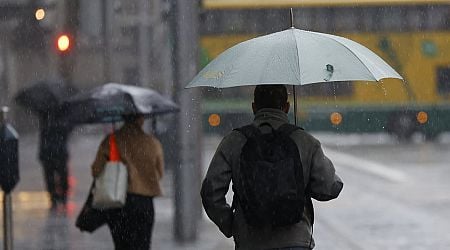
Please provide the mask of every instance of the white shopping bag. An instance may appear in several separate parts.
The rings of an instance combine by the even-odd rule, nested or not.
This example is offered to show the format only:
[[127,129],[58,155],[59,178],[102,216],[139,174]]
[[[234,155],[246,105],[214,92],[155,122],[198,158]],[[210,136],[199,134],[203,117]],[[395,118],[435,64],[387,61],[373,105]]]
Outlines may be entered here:
[[92,207],[98,209],[119,208],[125,206],[128,180],[128,175],[126,166],[120,161],[120,156],[114,134],[113,132],[109,138],[109,161],[105,164],[103,172],[95,179],[95,185],[93,191],[93,198]]
[[92,206],[98,209],[119,208],[125,205],[127,189],[127,183],[128,179],[127,168],[122,162],[118,161],[108,161],[102,173],[95,180],[95,186],[93,190],[93,201]]

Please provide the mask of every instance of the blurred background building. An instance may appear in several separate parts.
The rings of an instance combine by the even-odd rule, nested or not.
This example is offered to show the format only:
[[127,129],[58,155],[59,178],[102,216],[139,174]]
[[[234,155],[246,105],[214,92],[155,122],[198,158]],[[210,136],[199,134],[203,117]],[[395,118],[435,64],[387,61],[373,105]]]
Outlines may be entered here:
[[[1,91],[0,97],[3,104],[9,104],[18,90],[40,80],[64,80],[80,89],[94,86],[107,82],[118,82],[154,88],[166,95],[171,95],[173,87],[172,83],[171,48],[168,13],[170,6],[166,0],[136,0],[118,1],[96,0],[0,0],[0,13],[3,20],[0,24],[1,39],[0,44],[0,67]],[[13,118],[20,127],[30,123],[22,121],[23,116],[17,115]],[[15,113],[20,115],[23,111],[14,106]]]
[[[352,81],[310,85],[300,87],[297,95],[299,106],[299,124],[309,131],[325,131],[339,133],[361,133],[388,132],[403,141],[408,141],[416,132],[431,140],[442,133],[450,130],[450,101],[449,97],[450,91],[450,2],[445,0],[364,0],[293,0],[271,1],[243,0],[239,1],[223,0],[203,0],[201,22],[201,64],[204,65],[227,48],[258,35],[280,31],[290,27],[289,8],[294,8],[294,28],[339,35],[355,41],[367,47],[385,60],[404,77],[405,81],[387,79],[378,84]],[[224,90],[207,89],[203,94],[204,131],[222,133],[248,122],[252,117],[249,106],[251,99],[252,88],[232,88]]]

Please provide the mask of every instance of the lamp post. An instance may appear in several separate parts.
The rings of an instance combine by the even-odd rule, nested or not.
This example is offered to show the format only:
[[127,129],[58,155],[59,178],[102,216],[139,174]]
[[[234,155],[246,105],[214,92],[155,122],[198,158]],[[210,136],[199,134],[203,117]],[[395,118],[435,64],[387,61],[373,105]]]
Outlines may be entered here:
[[174,27],[175,47],[174,51],[175,57],[174,63],[175,67],[175,98],[180,106],[181,110],[178,114],[178,125],[176,130],[178,143],[177,154],[177,163],[174,168],[175,212],[175,237],[177,241],[184,242],[194,241],[197,237],[197,229],[201,211],[201,203],[199,194],[200,190],[201,170],[201,128],[199,90],[195,90],[191,89],[187,90],[183,87],[197,74],[198,58],[198,1],[174,0]]

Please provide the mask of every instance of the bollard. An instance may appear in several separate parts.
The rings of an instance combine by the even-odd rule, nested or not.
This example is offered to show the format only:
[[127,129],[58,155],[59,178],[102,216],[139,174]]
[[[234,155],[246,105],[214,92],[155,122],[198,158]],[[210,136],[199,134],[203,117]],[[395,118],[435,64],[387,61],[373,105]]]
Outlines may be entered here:
[[4,250],[13,250],[13,236],[12,213],[12,203],[11,192],[18,182],[19,180],[18,157],[18,135],[14,128],[7,122],[7,116],[8,108],[3,106],[1,110],[0,129],[0,185],[4,193],[3,203],[4,235]]

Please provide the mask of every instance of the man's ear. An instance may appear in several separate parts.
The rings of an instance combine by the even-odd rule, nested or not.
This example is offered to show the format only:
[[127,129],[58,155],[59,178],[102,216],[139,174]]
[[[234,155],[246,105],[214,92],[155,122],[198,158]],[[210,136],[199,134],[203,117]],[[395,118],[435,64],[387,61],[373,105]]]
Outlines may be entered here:
[[254,102],[252,102],[252,106],[253,114],[256,114],[257,111],[256,106]]
[[288,113],[290,108],[290,104],[291,103],[287,102],[283,105],[282,110],[286,113]]

